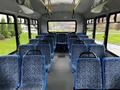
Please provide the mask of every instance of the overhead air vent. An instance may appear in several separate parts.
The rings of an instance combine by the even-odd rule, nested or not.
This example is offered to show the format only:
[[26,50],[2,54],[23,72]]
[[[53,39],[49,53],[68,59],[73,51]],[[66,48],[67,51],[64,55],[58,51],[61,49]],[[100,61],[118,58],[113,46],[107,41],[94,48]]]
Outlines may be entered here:
[[103,11],[101,10],[103,10],[105,5],[107,4],[108,0],[94,0],[94,3],[91,9],[91,12],[94,13],[99,13]]

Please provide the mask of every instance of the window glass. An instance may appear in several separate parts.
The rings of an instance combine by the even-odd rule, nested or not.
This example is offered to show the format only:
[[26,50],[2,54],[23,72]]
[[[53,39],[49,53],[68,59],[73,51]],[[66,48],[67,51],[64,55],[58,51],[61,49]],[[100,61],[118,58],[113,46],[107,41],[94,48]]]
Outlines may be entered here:
[[36,38],[37,34],[37,25],[31,25],[31,30],[32,38]]
[[106,23],[106,17],[103,17],[103,23]]
[[104,38],[105,29],[106,23],[104,23],[100,22],[100,19],[99,19],[97,24],[96,25],[96,33],[95,42],[99,44],[103,44]]
[[8,19],[9,23],[14,23],[14,19],[13,16],[8,16],[9,20]]
[[[87,35],[90,37],[88,38],[92,38],[93,30],[93,28],[94,24],[93,26],[94,20],[92,23],[88,23],[87,26]],[[89,22],[89,21],[88,20],[88,22]]]
[[21,23],[24,24],[25,20],[21,18]]
[[[29,42],[28,31],[28,25],[26,24],[24,19],[19,19],[18,20],[18,30],[19,36],[20,44],[27,44]],[[19,21],[21,20],[21,22]]]
[[114,22],[114,19],[115,15],[111,15],[110,18],[110,22]]
[[0,14],[0,55],[5,55],[10,53],[16,50],[16,44],[15,33],[13,21],[13,17],[11,15],[9,18],[9,24],[7,23],[7,19],[6,15],[4,15]]
[[36,20],[32,20],[30,21],[31,27],[31,34],[32,38],[36,38],[37,34],[38,34],[37,29],[38,31],[38,25],[36,24],[38,24]]
[[3,17],[5,21],[3,22],[6,23],[7,23],[7,15],[1,14],[0,15],[0,22]]
[[117,22],[120,22],[120,14],[117,14],[117,20],[116,18]]
[[[120,23],[118,22],[119,23],[115,22],[117,23],[110,23],[109,32],[108,38],[108,42],[107,49],[112,52],[119,56],[120,56]],[[117,18],[118,20],[118,17]]]
[[89,24],[89,20],[87,20],[87,24]]
[[52,32],[75,32],[76,24],[76,22],[74,21],[57,21],[59,22],[55,21],[52,21],[48,22],[48,24],[49,30],[47,31]]

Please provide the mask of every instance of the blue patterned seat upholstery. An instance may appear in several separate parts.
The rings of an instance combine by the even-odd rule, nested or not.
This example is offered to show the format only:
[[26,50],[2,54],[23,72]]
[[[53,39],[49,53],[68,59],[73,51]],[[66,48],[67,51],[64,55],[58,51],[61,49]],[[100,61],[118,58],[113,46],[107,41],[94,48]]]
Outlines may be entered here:
[[81,44],[73,44],[72,47],[71,56],[71,60],[73,64],[76,64],[76,58],[77,60],[82,52],[87,52],[88,50],[86,46],[87,45]]
[[29,44],[35,44],[39,42],[39,39],[30,39],[29,42]]
[[89,44],[88,47],[90,52],[94,52],[97,56],[97,57],[101,58],[105,57],[105,49],[104,45],[93,44]]
[[55,47],[56,45],[57,38],[55,32],[54,34],[52,33],[48,35],[48,37],[53,39],[54,43]]
[[75,44],[84,44],[84,42],[80,40],[76,39],[77,40],[74,40],[70,43],[69,48],[69,53],[71,53],[72,49],[72,45]]
[[36,46],[36,50],[41,50],[43,56],[44,54],[45,58],[45,61],[46,65],[49,65],[51,62],[52,57],[51,54],[50,44],[39,44]]
[[94,42],[95,44],[94,39],[84,38],[80,39],[82,40],[87,44],[94,44]]
[[87,45],[81,44],[72,44],[71,56],[70,60],[72,61],[70,61],[72,66],[73,71],[76,70],[76,61],[79,57],[81,53],[89,51],[88,50],[86,46]]
[[86,35],[83,33],[76,33],[77,36]]
[[45,62],[45,58],[43,56],[37,55],[26,55],[23,57],[22,68],[22,80],[20,90],[45,90],[46,86],[46,73]]
[[91,90],[96,89],[94,90],[98,89],[102,89],[102,79],[101,70],[101,66],[100,59],[98,58],[79,58],[77,61],[75,76],[74,81],[74,85],[76,90],[83,89],[93,89]]
[[49,43],[51,48],[51,52],[53,55],[54,51],[54,48],[55,44],[52,38],[44,38],[44,41]]
[[16,90],[17,87],[18,89],[19,83],[19,67],[18,62],[19,56],[15,55],[9,55],[7,56],[0,56],[0,90]]
[[78,39],[87,38],[89,37],[85,35],[84,35],[77,36],[80,38]]
[[56,41],[55,36],[51,35],[47,35],[49,36],[45,36],[49,39],[47,40],[51,39],[53,43],[54,47],[56,45]]
[[35,37],[41,39],[42,39],[46,36],[48,35],[46,34],[42,35],[39,35]]
[[103,63],[104,73],[104,85],[105,87],[103,88],[108,89],[114,89],[112,90],[116,89],[120,89],[120,57],[107,57],[103,59]]
[[73,44],[73,42],[80,40],[76,38],[69,38],[68,43],[69,50],[71,48],[71,44]]
[[66,34],[57,34],[57,44],[67,44],[67,38]]
[[27,53],[26,52],[32,49],[33,50],[34,49],[34,45],[30,44],[23,44],[25,45],[20,45],[18,49],[18,54],[20,55],[21,59],[23,55]]
[[[44,37],[43,39],[39,39],[39,38],[36,39],[36,43],[34,44],[38,43],[36,44],[50,44],[51,54],[54,54],[54,51],[55,47],[53,46],[55,46],[52,38],[50,38]],[[37,41],[38,41],[38,42],[37,43]]]

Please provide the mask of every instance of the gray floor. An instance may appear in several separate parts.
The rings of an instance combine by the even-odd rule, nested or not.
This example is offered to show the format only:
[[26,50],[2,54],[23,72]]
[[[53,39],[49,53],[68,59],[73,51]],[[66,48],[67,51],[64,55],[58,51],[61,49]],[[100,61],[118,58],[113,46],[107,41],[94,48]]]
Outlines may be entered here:
[[73,90],[73,78],[69,64],[69,59],[68,54],[61,53],[57,53],[54,58],[55,60],[53,63],[51,70],[52,71],[48,74],[47,75],[47,90]]

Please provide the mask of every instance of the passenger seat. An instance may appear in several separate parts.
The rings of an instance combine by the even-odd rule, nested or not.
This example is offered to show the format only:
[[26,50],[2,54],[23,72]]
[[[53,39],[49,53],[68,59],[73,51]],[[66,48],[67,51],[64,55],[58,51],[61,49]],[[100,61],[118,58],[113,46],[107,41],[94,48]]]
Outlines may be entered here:
[[107,57],[103,59],[103,64],[102,62],[103,67],[103,71],[104,81],[104,89],[114,89],[112,90],[116,89],[120,89],[120,57]]
[[45,58],[43,56],[37,55],[25,55],[23,58],[22,67],[21,71],[22,69],[21,88],[20,86],[19,90],[45,90],[46,86],[46,73]]
[[[91,55],[87,55],[83,56],[85,57],[81,56],[83,54],[83,52],[80,56],[78,60],[77,59],[76,69],[74,81],[74,86],[75,90],[84,89],[90,89],[94,90],[98,89],[102,89],[102,79],[101,68],[101,64],[100,59],[96,57],[96,54],[93,58],[93,55],[91,58]],[[88,51],[87,54],[89,54]]]
[[0,90],[15,90],[20,86],[19,81],[19,67],[18,63],[19,59],[19,56],[15,55],[9,55],[7,56],[0,56]]

